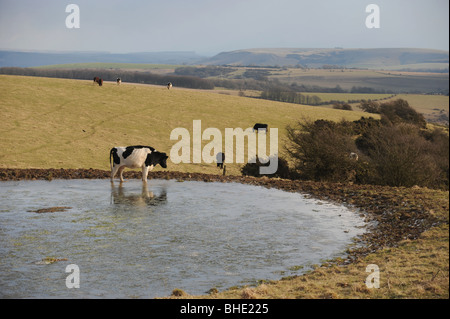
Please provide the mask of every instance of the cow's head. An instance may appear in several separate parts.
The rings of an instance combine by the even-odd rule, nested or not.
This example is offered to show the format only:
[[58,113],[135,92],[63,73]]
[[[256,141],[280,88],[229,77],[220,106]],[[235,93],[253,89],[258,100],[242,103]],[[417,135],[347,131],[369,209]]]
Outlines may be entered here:
[[161,167],[166,168],[167,168],[167,161],[166,163],[168,156],[167,157],[166,153],[163,153],[156,151],[154,151],[149,154],[148,154],[145,162],[146,166],[151,166],[151,165],[155,166],[159,164]]
[[166,163],[168,156],[165,154],[167,153],[160,153],[161,155],[159,163],[162,166],[160,167],[167,168],[167,161]]

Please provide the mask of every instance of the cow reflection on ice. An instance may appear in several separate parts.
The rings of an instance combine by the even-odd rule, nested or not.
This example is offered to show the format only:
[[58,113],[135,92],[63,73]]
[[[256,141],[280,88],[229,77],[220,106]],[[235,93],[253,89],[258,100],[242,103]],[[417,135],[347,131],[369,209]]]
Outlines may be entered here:
[[146,183],[142,184],[142,190],[140,194],[139,193],[125,192],[124,188],[121,182],[118,187],[115,187],[113,183],[111,186],[111,198],[113,204],[123,204],[142,207],[147,206],[158,206],[166,203],[167,199],[167,194],[165,189],[162,189],[159,195],[155,195],[152,191],[149,191]]

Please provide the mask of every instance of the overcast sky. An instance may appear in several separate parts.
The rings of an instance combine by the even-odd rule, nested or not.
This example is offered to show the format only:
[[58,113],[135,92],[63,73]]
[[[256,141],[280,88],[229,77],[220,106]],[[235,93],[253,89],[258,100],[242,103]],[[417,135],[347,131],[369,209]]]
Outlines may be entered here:
[[[352,48],[372,48],[407,47],[449,50],[449,0],[222,0],[66,0],[0,0],[0,49],[52,51],[106,51],[114,53],[172,51],[192,51],[204,55],[212,55],[224,51],[253,48],[331,48],[335,47]],[[80,28],[66,28],[66,5],[77,4],[80,10]],[[380,7],[380,28],[367,28],[365,23],[367,15],[366,6],[372,3]]]

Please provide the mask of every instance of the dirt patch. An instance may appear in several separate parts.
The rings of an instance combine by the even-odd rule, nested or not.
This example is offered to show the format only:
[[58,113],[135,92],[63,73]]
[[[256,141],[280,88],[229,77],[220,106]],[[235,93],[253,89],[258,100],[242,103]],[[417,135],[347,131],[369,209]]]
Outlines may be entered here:
[[0,181],[15,180],[41,180],[64,179],[101,179],[110,177],[110,172],[102,170],[94,169],[26,169],[10,169],[0,168]]
[[39,265],[47,265],[52,264],[56,262],[62,261],[66,261],[69,259],[65,258],[58,258],[50,257],[46,257],[41,260],[34,262],[34,264]]
[[62,207],[58,206],[57,207],[41,208],[43,209],[33,210],[28,210],[28,212],[41,213],[48,213],[59,212],[63,212],[69,209],[71,209],[71,207],[63,206]]
[[[318,199],[349,205],[360,209],[360,213],[364,215],[369,223],[369,231],[358,239],[360,244],[349,250],[347,259],[338,261],[342,263],[349,263],[378,250],[385,247],[394,247],[401,241],[407,239],[415,239],[426,230],[444,223],[448,224],[448,213],[449,207],[448,192],[419,188],[398,188],[372,185],[358,185],[339,183],[331,183],[304,181],[296,181],[281,179],[259,178],[244,176],[229,176],[195,173],[186,173],[167,171],[150,172],[149,179],[173,179],[183,181],[221,182],[234,182],[279,189],[291,192],[299,192]],[[8,169],[0,168],[0,181],[18,180],[86,179],[105,179],[110,177],[110,171],[94,169]],[[128,171],[123,173],[125,179],[141,179],[141,171]]]

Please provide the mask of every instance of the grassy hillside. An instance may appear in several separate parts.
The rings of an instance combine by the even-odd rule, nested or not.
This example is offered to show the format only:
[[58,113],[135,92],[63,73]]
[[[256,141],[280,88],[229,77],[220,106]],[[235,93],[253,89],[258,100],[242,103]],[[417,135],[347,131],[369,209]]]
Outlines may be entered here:
[[[1,75],[0,80],[0,96],[1,146],[0,166],[15,168],[109,168],[109,151],[111,147],[142,144],[153,146],[158,150],[170,153],[170,149],[178,141],[171,141],[169,137],[172,130],[178,127],[188,128],[192,138],[192,120],[202,120],[202,131],[209,127],[218,128],[222,133],[223,140],[225,128],[251,128],[255,122],[268,123],[270,128],[279,128],[279,153],[283,153],[283,143],[286,125],[304,118],[338,120],[342,119],[355,120],[368,114],[360,112],[343,111],[262,100],[175,88],[170,91],[163,87],[134,84],[125,84],[118,86],[114,83],[105,83],[102,88],[89,81]],[[186,172],[195,172],[218,173],[214,164],[174,164],[168,161],[168,169]],[[226,171],[230,174],[239,174],[239,169],[242,164],[229,164]],[[204,141],[204,146],[210,141]]]
[[[170,78],[175,75],[195,76],[215,82],[216,87],[221,87],[224,83],[219,81],[224,79],[234,81],[235,87],[246,89],[259,89],[254,86],[265,87],[269,84],[267,80],[278,82],[289,85],[304,85],[310,87],[318,87],[331,89],[337,86],[349,93],[354,88],[366,87],[365,93],[368,87],[376,92],[411,93],[423,93],[438,92],[447,94],[449,86],[448,73],[439,73],[362,69],[336,69],[281,67],[261,67],[223,66],[217,67],[211,66],[207,67],[199,65],[195,66],[182,66],[163,64],[114,63],[71,63],[73,64],[51,65],[43,66],[35,69],[42,70],[57,70],[70,69],[75,70],[86,69],[97,70],[98,74],[102,74],[101,70],[114,71],[114,77],[121,77],[124,82],[131,81],[132,76],[127,72],[131,71],[150,72],[155,74],[166,75]],[[299,92],[312,92],[308,90],[299,90]]]
[[248,65],[271,66],[277,65],[282,66],[291,66],[299,64],[311,67],[320,67],[323,65],[336,65],[350,67],[377,69],[383,69],[389,67],[392,69],[416,68],[416,64],[419,69],[424,67],[437,70],[444,69],[448,69],[449,55],[447,51],[427,49],[405,48],[350,49],[334,48],[335,49],[323,48],[261,48],[257,49],[247,49],[228,52],[223,52],[211,58],[206,62],[209,64],[222,65]]

